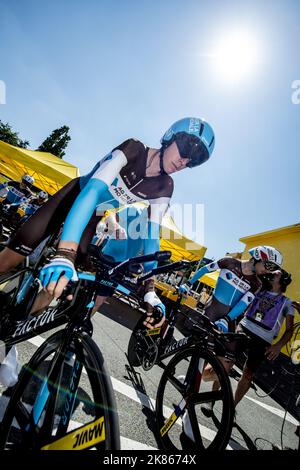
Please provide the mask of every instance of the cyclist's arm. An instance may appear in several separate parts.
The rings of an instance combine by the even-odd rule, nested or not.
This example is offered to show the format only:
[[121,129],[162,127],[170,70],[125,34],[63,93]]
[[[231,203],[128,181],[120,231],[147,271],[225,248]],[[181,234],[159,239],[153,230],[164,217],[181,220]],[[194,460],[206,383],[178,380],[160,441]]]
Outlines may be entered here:
[[63,230],[60,243],[59,244],[59,248],[72,248],[76,250],[80,241],[83,232],[97,206],[102,202],[104,193],[107,191],[109,186],[118,174],[122,167],[126,165],[127,160],[123,152],[119,150],[116,150],[111,153],[110,158],[103,162],[101,166],[97,172],[88,182],[76,199],[66,219]]
[[18,206],[25,203],[25,202],[29,200],[25,197],[22,198],[15,202],[10,204],[11,207],[16,206]]
[[221,269],[221,266],[219,261],[213,262],[208,264],[199,269],[193,276],[189,281],[190,284],[193,284],[201,278],[206,274],[210,272],[213,272],[219,269]]
[[249,291],[244,294],[244,295],[239,301],[230,311],[227,315],[231,320],[235,319],[245,311],[253,301],[255,297],[254,293],[250,291]]

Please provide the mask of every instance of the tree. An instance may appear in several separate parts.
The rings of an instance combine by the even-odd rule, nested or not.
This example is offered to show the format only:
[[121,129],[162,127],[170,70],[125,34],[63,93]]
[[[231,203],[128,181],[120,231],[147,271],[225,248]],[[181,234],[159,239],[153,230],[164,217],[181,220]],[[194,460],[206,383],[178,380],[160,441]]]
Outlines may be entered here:
[[71,138],[68,134],[69,130],[69,126],[63,126],[54,130],[43,142],[37,149],[39,151],[48,152],[62,159],[65,154],[64,150],[65,150]]
[[9,123],[5,123],[0,120],[0,140],[1,140],[11,145],[23,148],[27,148],[29,145],[29,141],[20,139],[17,132],[14,132],[12,128]]

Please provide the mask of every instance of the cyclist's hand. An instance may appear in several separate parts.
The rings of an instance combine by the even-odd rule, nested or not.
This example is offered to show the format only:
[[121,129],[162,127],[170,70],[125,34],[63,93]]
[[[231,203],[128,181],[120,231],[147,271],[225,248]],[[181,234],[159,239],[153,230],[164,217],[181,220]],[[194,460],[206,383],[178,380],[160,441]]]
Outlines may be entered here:
[[127,239],[127,233],[125,229],[117,222],[116,218],[116,214],[110,214],[106,219],[107,230],[109,235],[112,239],[116,239],[123,240]]
[[178,289],[180,293],[185,294],[187,294],[189,291],[191,287],[191,285],[188,281],[187,283],[181,284]]
[[281,350],[281,346],[278,344],[274,344],[276,345],[272,345],[266,348],[265,355],[266,356],[268,360],[272,361],[276,359],[279,355]]
[[228,322],[226,318],[220,318],[220,319],[214,322],[217,328],[221,331],[225,333],[227,333],[229,328],[228,327]]
[[51,295],[55,298],[59,298],[70,279],[74,281],[78,280],[77,274],[73,262],[65,258],[61,257],[53,258],[53,259],[41,269],[40,273],[39,278],[45,290]]
[[[148,329],[159,328],[164,323],[165,319],[166,311],[165,306],[161,301],[160,299],[154,291],[150,291],[145,294],[144,299],[144,301],[148,307],[149,304],[150,309],[147,308],[148,311],[146,321],[145,319],[144,324]],[[153,307],[154,307],[159,310],[160,310],[162,316],[161,317],[157,323],[154,323],[158,320],[152,315],[154,314],[148,310],[152,310]]]
[[[163,309],[160,308],[160,306],[156,306],[157,310],[160,310],[161,313],[160,318],[157,318],[157,314],[155,315],[154,316],[152,312],[147,312],[147,316],[144,322],[142,323],[149,329],[153,329],[161,327],[165,321],[166,320],[165,313],[163,313]],[[164,309],[165,309],[164,305],[162,304],[161,304]]]

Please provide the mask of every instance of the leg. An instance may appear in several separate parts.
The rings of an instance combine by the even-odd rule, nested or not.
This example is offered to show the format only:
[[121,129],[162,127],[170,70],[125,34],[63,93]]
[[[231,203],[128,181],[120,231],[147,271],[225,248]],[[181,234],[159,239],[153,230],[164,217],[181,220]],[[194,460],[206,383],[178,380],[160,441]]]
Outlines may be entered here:
[[14,251],[8,248],[4,248],[4,250],[0,252],[0,274],[4,274],[8,272],[12,269],[14,268],[24,260],[25,256]]
[[109,296],[102,296],[98,295],[96,299],[95,304],[93,308],[92,314],[93,316],[104,303],[108,297]]
[[40,315],[44,310],[45,308],[49,306],[54,297],[44,290],[43,290],[41,291],[40,291],[35,300],[31,310],[30,313],[31,315],[36,316]]
[[[205,382],[213,381],[212,390],[213,391],[218,391],[220,388],[220,384],[216,374],[212,366],[208,365],[205,369],[203,373],[202,380]],[[213,412],[213,407],[215,402],[211,402],[205,404],[201,406],[201,410],[206,417],[208,417],[212,416]],[[233,367],[234,363],[233,361],[230,361],[226,358],[218,356],[219,361],[221,362],[227,374],[228,374],[232,367]]]
[[244,368],[242,376],[239,380],[235,395],[235,406],[240,402],[249,389],[255,373],[264,359],[266,347],[270,345],[268,343],[256,335],[255,335],[245,330],[249,337],[250,335],[250,341],[248,345],[248,356]]
[[[216,381],[217,379],[216,375],[213,369],[209,364],[205,369],[203,373],[202,380],[206,382],[212,381]],[[226,372],[229,373],[234,364],[234,362],[229,360],[228,359],[224,357],[218,356],[219,361],[221,362]]]
[[238,384],[235,395],[235,407],[238,404],[250,388],[252,379],[254,374],[252,370],[245,366],[243,373],[238,383]]

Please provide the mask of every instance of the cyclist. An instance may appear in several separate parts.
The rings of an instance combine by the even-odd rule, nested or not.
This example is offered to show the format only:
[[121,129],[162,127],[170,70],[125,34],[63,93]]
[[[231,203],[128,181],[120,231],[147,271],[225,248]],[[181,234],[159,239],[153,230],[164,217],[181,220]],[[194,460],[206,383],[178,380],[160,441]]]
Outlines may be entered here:
[[27,217],[33,215],[48,199],[48,194],[46,191],[42,190],[36,195],[32,196],[32,197],[28,202],[28,206],[26,209],[26,215]]
[[7,181],[1,184],[0,185],[0,190],[7,188],[7,192],[3,201],[2,200],[2,204],[16,204],[20,203],[22,199],[27,199],[32,197],[33,193],[31,192],[31,188],[34,182],[34,178],[28,174],[24,174],[22,177],[20,182],[11,180],[12,181]]
[[[8,221],[9,225],[16,213],[20,205],[20,204],[24,203],[29,200],[32,195],[31,188],[34,182],[34,178],[26,173],[22,178],[20,182],[11,180],[0,184],[0,190],[2,194],[0,206],[0,214],[1,218],[4,218]],[[2,231],[2,223],[0,223],[1,227],[1,233]]]
[[233,327],[231,321],[236,319],[249,306],[260,289],[262,285],[261,281],[258,276],[275,271],[280,269],[283,261],[282,255],[276,248],[269,246],[258,246],[248,250],[252,258],[248,261],[243,261],[229,257],[225,257],[219,260],[204,266],[198,270],[188,282],[180,286],[179,290],[184,293],[188,292],[194,283],[207,273],[216,271],[220,269],[218,280],[211,300],[205,305],[204,310],[205,315],[209,317],[212,322],[217,322],[217,326],[226,332]]
[[[36,213],[25,222],[0,255],[0,272],[7,272],[22,261],[25,256],[30,254],[37,245],[64,222],[63,230],[56,254],[41,272],[41,279],[50,299],[59,297],[70,279],[76,279],[76,270],[74,264],[83,260],[99,219],[107,209],[114,208],[139,201],[145,201],[149,204],[148,237],[145,243],[145,254],[159,250],[159,229],[161,219],[168,206],[173,190],[173,181],[170,175],[187,167],[191,168],[200,165],[208,160],[214,150],[214,133],[210,125],[202,119],[194,118],[184,118],[174,123],[162,137],[160,149],[149,148],[139,141],[131,139],[124,142],[99,161],[89,174],[71,181],[59,191]],[[148,296],[148,303],[154,307],[156,301],[154,297]]]
[[[180,291],[186,293],[191,287],[193,283],[200,279],[204,275],[209,272],[213,272],[220,268],[218,280],[213,294],[210,300],[204,307],[204,314],[224,332],[235,331],[235,324],[234,320],[241,315],[252,302],[262,286],[262,282],[258,276],[268,273],[280,270],[283,260],[282,254],[275,248],[271,246],[258,246],[248,250],[251,257],[249,261],[242,261],[229,257],[225,257],[216,262],[213,262],[201,268],[194,275],[190,281],[179,287]],[[232,361],[219,357],[226,371],[229,371],[233,365]],[[209,375],[209,369],[205,371],[203,379],[212,380],[213,374]]]
[[46,201],[47,203],[48,197],[49,197],[47,192],[43,190],[42,190],[35,196],[30,200],[30,202],[36,210],[40,208]]
[[[240,316],[253,301],[256,295],[260,290],[262,286],[262,282],[258,276],[268,273],[275,272],[280,272],[283,261],[282,255],[275,247],[262,245],[254,247],[249,250],[251,257],[249,261],[242,261],[230,257],[226,257],[202,267],[194,274],[191,280],[180,286],[179,290],[184,293],[188,292],[193,284],[205,274],[221,269],[218,279],[212,298],[204,307],[204,314],[224,332],[235,331],[235,319]],[[183,420],[183,439],[188,447],[190,444],[190,440],[194,440],[188,415],[185,413]],[[214,381],[213,386],[213,390],[219,390],[219,383],[215,374],[209,364],[203,372],[202,380],[207,381]],[[224,367],[227,372],[231,369],[234,363],[228,359],[223,357],[220,351],[218,356]],[[213,403],[207,403],[206,405],[202,405],[201,410],[205,415],[210,416],[212,412]]]
[[[192,279],[178,288],[181,292],[186,293],[190,290],[191,286],[205,274],[220,269],[218,280],[211,300],[204,306],[204,314],[224,332],[235,331],[235,319],[240,316],[253,301],[256,295],[260,290],[262,286],[262,282],[258,276],[268,273],[280,271],[283,261],[282,254],[275,248],[271,246],[258,246],[248,250],[251,257],[249,261],[242,261],[229,257],[225,257],[215,262],[215,261],[201,268],[193,275]],[[216,375],[210,366],[207,366],[203,373],[202,378],[205,381],[214,381],[213,386],[213,390],[218,390],[219,386]],[[183,435],[184,439],[190,439],[194,440],[190,425],[188,414],[185,414],[183,420],[184,425],[183,430]],[[222,353],[220,352],[219,358],[227,372],[232,368],[233,362],[226,358],[222,357]],[[213,403],[209,403],[201,408],[205,415],[210,415],[212,409]]]

